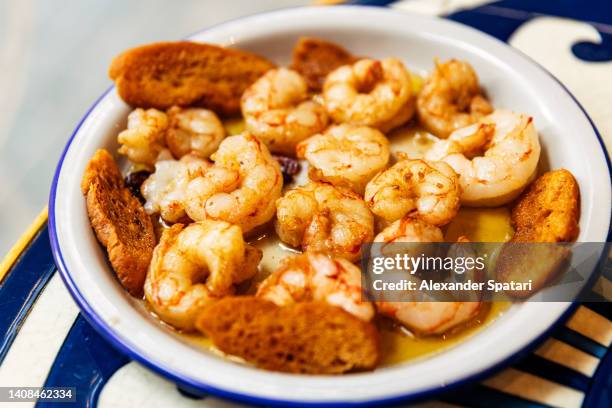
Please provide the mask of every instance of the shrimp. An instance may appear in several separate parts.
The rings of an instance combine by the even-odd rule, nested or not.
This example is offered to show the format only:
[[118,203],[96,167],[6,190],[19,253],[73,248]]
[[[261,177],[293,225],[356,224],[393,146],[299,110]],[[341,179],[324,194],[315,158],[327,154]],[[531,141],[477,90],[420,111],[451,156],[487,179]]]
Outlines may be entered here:
[[278,162],[273,159],[265,145],[250,133],[246,132],[225,139],[220,145],[218,151],[210,157],[215,163],[203,175],[192,180],[187,187],[185,206],[186,213],[192,219],[198,221],[209,219],[226,221],[240,226],[245,233],[273,218],[275,211],[275,202],[281,195],[283,179]]
[[240,228],[226,222],[209,220],[188,225],[176,224],[163,232],[161,239],[154,251],[144,286],[145,296],[153,310],[162,320],[179,329],[193,331],[195,318],[202,309],[216,299],[233,293],[235,285],[253,277],[257,270],[257,266],[262,256],[261,251],[245,243]]
[[377,302],[377,309],[380,314],[393,318],[406,327],[421,335],[440,335],[455,327],[472,319],[477,316],[482,307],[482,302],[444,302],[432,300],[425,302]]
[[200,108],[188,108],[186,109],[175,106],[166,111],[170,122],[165,135],[165,140],[167,145],[174,157],[179,158],[191,153],[206,159],[213,153],[214,153],[225,136],[225,130],[221,122],[215,113],[209,110]]
[[[481,309],[482,302],[444,302],[431,299],[425,302],[406,301],[376,301],[378,313],[391,318],[420,335],[437,335],[442,334],[450,329],[475,317]],[[404,217],[403,219],[396,221],[376,236],[374,242],[386,243],[409,242],[426,244],[414,247],[410,246],[400,247],[403,249],[415,253],[415,256],[427,251],[426,243],[443,242],[443,234],[439,228],[413,217]],[[409,299],[411,294],[406,293],[405,297]],[[462,242],[466,242],[462,237]]]
[[452,59],[444,63],[436,62],[434,70],[423,87],[417,98],[417,109],[419,121],[428,131],[441,138],[447,138],[454,130],[471,124],[494,110],[482,94],[477,75],[469,63]]
[[403,160],[374,177],[366,186],[364,199],[373,213],[390,222],[397,220],[410,213],[416,212],[420,218],[431,224],[439,226],[444,225],[451,221],[456,215],[460,205],[460,186],[457,174],[448,164],[442,162],[419,160]]
[[427,243],[444,242],[443,234],[441,229],[418,218],[411,216],[407,216],[392,223],[382,231],[374,238],[374,242],[388,243],[399,242],[422,242]]
[[168,120],[167,116],[164,112],[154,109],[145,110],[138,108],[131,112],[128,116],[127,128],[118,134],[118,143],[121,145],[118,150],[119,153],[127,156],[129,160],[135,163],[144,164],[152,166],[154,165],[159,154],[165,147],[164,137],[168,124]]
[[[436,142],[424,158],[431,160],[440,160],[446,162],[458,173],[462,191],[461,200],[463,204],[470,206],[498,206],[508,203],[518,196],[534,177],[536,172],[541,150],[539,138],[531,117],[506,110],[496,110],[495,112],[481,119],[478,123],[459,129],[452,133],[449,139]],[[479,150],[485,151],[482,155],[471,158]]]
[[362,194],[368,181],[381,170],[385,168],[389,160],[390,151],[389,142],[381,132],[373,128],[346,124],[330,127],[325,133],[315,135],[297,145],[297,158],[305,158],[309,161],[312,173],[311,178],[332,182],[336,178],[346,180],[355,191]]
[[277,68],[269,71],[249,87],[244,93],[241,99],[241,107],[247,130],[264,142],[272,152],[288,155],[295,156],[295,147],[301,141],[324,130],[328,122],[327,114],[321,105],[308,97],[308,87],[303,77],[295,71],[285,68]]
[[325,106],[330,115],[336,123],[349,123],[374,127],[386,132],[407,122],[415,113],[415,101],[410,74],[401,61],[393,57],[381,60],[362,59],[351,65],[341,66],[328,75],[324,84],[323,91]]
[[141,186],[141,192],[146,201],[144,207],[148,215],[159,213],[164,220],[172,223],[185,220],[187,216],[185,210],[185,202],[188,183],[198,177],[202,177],[213,164],[197,156],[190,154],[184,156],[178,161],[173,159],[167,150],[163,150],[155,164],[155,172],[149,176]]
[[362,244],[372,240],[374,228],[374,220],[364,201],[355,193],[348,188],[335,187],[327,183],[312,181],[306,185],[290,190],[276,202],[277,208],[276,232],[282,241],[294,247],[300,247],[305,251],[317,251],[344,258],[353,261],[359,259]]
[[[417,257],[425,253],[429,253],[434,254],[433,248],[427,244],[432,243],[443,242],[444,240],[441,229],[422,220],[411,215],[407,215],[389,225],[376,235],[373,242],[381,244],[371,246],[371,257],[384,256],[388,257],[393,255],[399,251],[411,256]],[[412,244],[406,245],[407,242]]]
[[285,259],[279,268],[260,284],[256,296],[266,299],[280,306],[307,301],[323,301],[340,308],[362,320],[369,321],[374,317],[375,312],[372,303],[362,300],[361,279],[361,272],[359,268],[350,262],[342,258],[330,258],[321,253],[313,252],[307,252],[303,254]]

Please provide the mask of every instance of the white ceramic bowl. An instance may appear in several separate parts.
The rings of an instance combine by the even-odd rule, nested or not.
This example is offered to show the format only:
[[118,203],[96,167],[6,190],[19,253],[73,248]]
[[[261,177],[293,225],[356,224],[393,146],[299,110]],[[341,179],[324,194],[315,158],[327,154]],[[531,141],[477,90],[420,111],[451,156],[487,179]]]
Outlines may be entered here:
[[[456,347],[433,357],[370,372],[340,376],[301,376],[273,373],[234,363],[193,347],[167,331],[121,288],[109,267],[104,252],[98,244],[90,227],[79,185],[85,165],[96,149],[103,147],[116,151],[116,134],[124,125],[129,108],[112,89],[98,100],[85,116],[70,140],[58,167],[50,197],[50,231],[55,258],[68,288],[93,326],[113,344],[137,360],[188,388],[255,403],[333,404],[386,402],[432,394],[442,387],[472,379],[506,363],[537,341],[571,310],[571,303],[531,303],[514,306],[490,326]],[[231,21],[195,34],[190,39],[237,47],[263,55],[281,64],[288,63],[295,40],[304,34],[338,42],[356,54],[377,57],[397,56],[414,70],[431,70],[434,57],[466,59],[473,64],[494,104],[533,115],[544,147],[543,162],[551,168],[566,167],[577,177],[582,195],[579,241],[606,241],[610,222],[611,184],[606,157],[597,134],[589,119],[567,90],[538,65],[500,41],[454,22],[374,8],[357,7],[287,9]]]

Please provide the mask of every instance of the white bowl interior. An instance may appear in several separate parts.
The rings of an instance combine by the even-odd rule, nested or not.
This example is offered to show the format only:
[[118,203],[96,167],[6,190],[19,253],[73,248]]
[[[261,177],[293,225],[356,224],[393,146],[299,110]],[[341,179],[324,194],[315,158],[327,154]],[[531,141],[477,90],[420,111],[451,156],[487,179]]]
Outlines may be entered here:
[[[77,131],[66,153],[57,181],[55,200],[52,207],[58,242],[69,285],[96,320],[101,329],[152,365],[196,385],[204,384],[238,394],[269,399],[302,402],[371,401],[419,393],[472,376],[512,356],[545,331],[568,309],[570,303],[531,303],[514,306],[490,326],[456,347],[433,357],[368,373],[337,377],[289,375],[267,372],[231,362],[197,349],[185,343],[154,321],[139,303],[128,296],[115,279],[89,225],[84,200],[79,189],[80,179],[87,162],[97,148],[104,147],[115,152],[117,134],[123,127],[129,109],[112,90],[98,102]],[[581,187],[582,205],[579,241],[606,241],[610,215],[610,178],[604,155],[595,133],[587,118],[565,90],[550,76],[525,57],[496,40],[456,23],[373,8],[351,7],[285,9],[230,22],[196,34],[192,39],[242,48],[268,57],[281,64],[288,63],[293,45],[298,37],[304,35],[325,38],[339,43],[358,55],[401,58],[412,69],[422,73],[431,69],[434,58],[447,59],[453,57],[469,61],[475,68],[494,105],[528,113],[533,116],[543,144],[545,167],[569,169],[576,177]]]

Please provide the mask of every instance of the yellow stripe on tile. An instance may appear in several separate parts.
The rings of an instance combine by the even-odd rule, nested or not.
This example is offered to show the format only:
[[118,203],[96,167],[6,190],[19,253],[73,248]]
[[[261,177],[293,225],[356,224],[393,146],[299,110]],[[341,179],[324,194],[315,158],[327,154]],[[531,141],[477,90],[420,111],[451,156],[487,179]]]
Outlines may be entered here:
[[514,369],[510,368],[493,377],[481,382],[485,385],[503,392],[540,403],[557,407],[570,408],[577,408],[581,406],[584,396],[582,392],[573,389],[533,375]]
[[344,0],[314,0],[313,2],[312,0],[312,5],[318,6],[323,5],[333,5],[340,4],[344,3]]
[[576,348],[556,339],[549,339],[541,346],[535,350],[535,354],[554,362],[572,369],[588,376],[592,376],[599,365],[600,360],[599,359]]
[[612,322],[603,316],[581,305],[566,324],[566,326],[595,341],[607,347],[609,347],[612,340]]
[[25,232],[21,236],[0,262],[0,282],[11,268],[17,259],[30,242],[32,239],[41,228],[47,220],[48,214],[47,207],[45,207],[39,214]]
[[608,301],[612,301],[612,282],[604,276],[600,276],[593,288],[593,291],[598,294],[604,298]]

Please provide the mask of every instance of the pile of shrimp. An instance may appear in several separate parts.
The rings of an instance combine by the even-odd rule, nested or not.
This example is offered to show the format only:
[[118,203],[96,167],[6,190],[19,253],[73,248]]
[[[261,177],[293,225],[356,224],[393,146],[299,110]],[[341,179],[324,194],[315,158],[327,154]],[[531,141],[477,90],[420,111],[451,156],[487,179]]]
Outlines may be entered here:
[[[309,89],[306,79],[293,69],[281,67],[270,70],[245,90],[240,102],[245,131],[230,136],[215,111],[193,107],[173,107],[165,111],[137,108],[129,114],[127,128],[118,135],[119,151],[137,167],[153,172],[140,187],[146,212],[164,223],[146,279],[144,294],[153,311],[165,322],[183,331],[193,330],[197,314],[214,300],[240,292],[240,283],[255,277],[263,253],[251,244],[264,234],[275,234],[284,245],[301,254],[289,256],[254,290],[256,295],[280,305],[313,300],[327,302],[365,321],[372,321],[378,313],[419,335],[441,335],[473,319],[483,308],[482,302],[372,302],[362,295],[360,262],[362,245],[372,242],[444,242],[443,228],[456,217],[461,206],[501,206],[516,198],[535,176],[540,154],[539,137],[531,116],[493,107],[482,90],[475,69],[468,63],[460,60],[436,61],[432,73],[423,81],[398,58],[362,58],[328,73],[319,94]],[[437,141],[421,158],[391,153],[391,131],[406,125],[425,128]],[[287,183],[274,154],[292,157],[306,169],[294,183]]]

